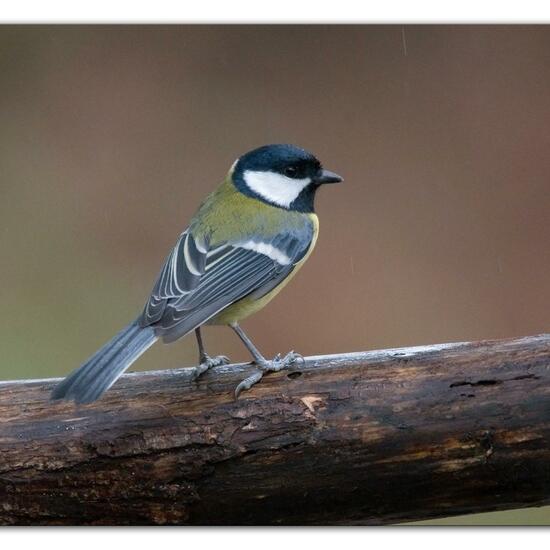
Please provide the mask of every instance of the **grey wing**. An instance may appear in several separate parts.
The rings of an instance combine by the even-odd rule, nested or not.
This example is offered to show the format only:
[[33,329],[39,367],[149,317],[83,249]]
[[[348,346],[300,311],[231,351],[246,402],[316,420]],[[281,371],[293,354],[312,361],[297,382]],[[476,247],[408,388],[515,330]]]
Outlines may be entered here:
[[[225,244],[214,249],[197,246],[191,235],[184,238],[190,241],[186,248],[180,241],[186,234],[182,235],[166,262],[143,313],[142,324],[153,325],[156,334],[169,343],[199,326],[233,303],[251,294],[257,299],[279,284],[294,268],[307,251],[311,243],[311,234],[305,231],[303,234],[289,233],[280,234],[268,241],[251,240],[239,243]],[[179,264],[190,261],[191,267]]]
[[191,232],[187,230],[180,235],[176,244],[168,256],[150,295],[140,319],[141,327],[153,325],[161,319],[168,304],[171,300],[178,299],[191,293],[198,285],[201,278],[205,271],[207,248],[204,243],[197,243]]

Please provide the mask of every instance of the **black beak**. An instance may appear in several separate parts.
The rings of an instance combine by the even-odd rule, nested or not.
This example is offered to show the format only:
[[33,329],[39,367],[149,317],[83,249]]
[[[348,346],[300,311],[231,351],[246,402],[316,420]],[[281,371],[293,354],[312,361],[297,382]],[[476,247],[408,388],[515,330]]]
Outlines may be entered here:
[[325,184],[330,184],[343,182],[343,178],[337,174],[328,170],[323,169],[319,174],[315,182],[320,185]]

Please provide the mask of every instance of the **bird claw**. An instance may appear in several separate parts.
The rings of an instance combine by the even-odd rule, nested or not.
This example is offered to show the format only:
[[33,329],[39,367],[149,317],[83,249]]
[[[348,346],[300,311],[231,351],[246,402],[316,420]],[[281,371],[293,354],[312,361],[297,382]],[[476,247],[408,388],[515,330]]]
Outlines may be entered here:
[[265,372],[277,372],[284,369],[288,367],[294,363],[299,359],[304,360],[302,355],[291,351],[281,358],[281,354],[277,354],[273,360],[268,362],[264,365],[259,365],[260,369],[261,369]]
[[282,358],[280,353],[276,355],[273,360],[260,363],[256,363],[259,369],[239,383],[235,389],[235,398],[237,400],[242,391],[248,390],[255,384],[261,380],[264,375],[269,372],[278,372],[290,366],[298,360],[305,362],[303,356],[293,351],[291,351]]
[[292,351],[287,354],[287,356],[288,358],[288,355],[292,355],[293,359],[290,364],[294,364],[295,362],[300,361],[301,365],[304,366],[305,364],[305,358],[299,353]]
[[200,359],[200,364],[197,366],[189,369],[192,381],[197,379],[211,368],[224,365],[229,364],[230,361],[228,357],[223,355],[212,357],[206,355]]
[[238,398],[242,391],[248,390],[255,384],[260,381],[263,376],[264,371],[258,370],[240,382],[236,387],[234,392],[235,400]]
[[208,357],[207,359],[211,364],[212,367],[226,365],[230,363],[230,359],[227,356],[223,355],[218,355],[220,356],[216,356],[213,358]]

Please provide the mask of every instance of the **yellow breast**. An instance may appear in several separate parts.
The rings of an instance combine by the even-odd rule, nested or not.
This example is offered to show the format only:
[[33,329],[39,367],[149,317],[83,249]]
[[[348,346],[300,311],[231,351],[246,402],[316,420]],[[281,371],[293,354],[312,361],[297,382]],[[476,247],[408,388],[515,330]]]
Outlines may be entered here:
[[223,310],[209,321],[208,324],[217,325],[226,325],[239,322],[245,318],[260,310],[276,296],[288,282],[292,279],[308,258],[315,247],[318,236],[319,228],[319,222],[316,214],[312,213],[308,215],[312,222],[314,230],[312,240],[309,249],[305,255],[294,267],[285,279],[276,287],[268,293],[259,299],[254,299],[246,297],[234,303]]

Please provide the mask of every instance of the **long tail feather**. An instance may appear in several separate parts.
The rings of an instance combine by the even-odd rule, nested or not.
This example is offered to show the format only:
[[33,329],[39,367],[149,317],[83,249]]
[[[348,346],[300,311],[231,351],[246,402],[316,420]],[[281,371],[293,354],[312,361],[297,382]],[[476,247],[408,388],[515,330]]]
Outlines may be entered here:
[[157,340],[152,327],[140,328],[135,320],[121,331],[71,374],[55,387],[51,397],[53,400],[60,399],[73,399],[78,403],[88,403],[96,400],[115,382],[132,363]]

